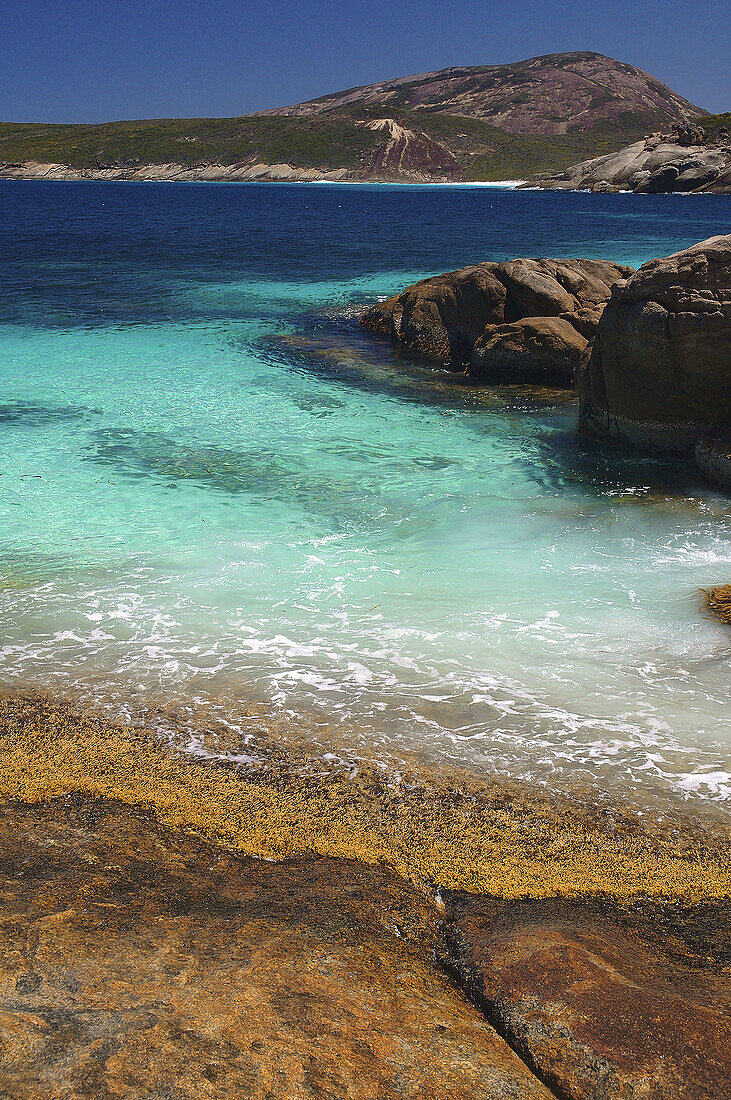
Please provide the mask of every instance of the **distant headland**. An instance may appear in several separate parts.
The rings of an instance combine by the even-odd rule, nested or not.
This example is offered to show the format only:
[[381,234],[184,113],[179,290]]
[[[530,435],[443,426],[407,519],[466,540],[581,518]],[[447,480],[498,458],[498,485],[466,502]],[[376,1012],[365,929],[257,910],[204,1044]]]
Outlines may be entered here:
[[[580,170],[588,162],[642,142],[651,133],[676,133],[704,128],[702,161],[712,163],[700,190],[730,190],[731,151],[727,138],[729,115],[712,116],[638,68],[590,51],[547,55],[512,64],[448,69],[354,88],[300,104],[236,118],[135,120],[95,124],[0,124],[0,178],[249,181],[483,182],[510,179],[550,186],[620,189],[594,173],[587,184]],[[680,174],[667,173],[668,190]],[[652,184],[655,191],[663,189],[659,178]]]

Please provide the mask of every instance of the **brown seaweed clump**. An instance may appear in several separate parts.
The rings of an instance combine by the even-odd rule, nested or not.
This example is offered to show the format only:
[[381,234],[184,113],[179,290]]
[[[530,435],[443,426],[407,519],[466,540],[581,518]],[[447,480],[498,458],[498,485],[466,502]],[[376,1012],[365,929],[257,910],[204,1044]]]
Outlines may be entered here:
[[712,617],[718,621],[731,625],[731,584],[720,585],[704,591],[704,600],[705,606]]

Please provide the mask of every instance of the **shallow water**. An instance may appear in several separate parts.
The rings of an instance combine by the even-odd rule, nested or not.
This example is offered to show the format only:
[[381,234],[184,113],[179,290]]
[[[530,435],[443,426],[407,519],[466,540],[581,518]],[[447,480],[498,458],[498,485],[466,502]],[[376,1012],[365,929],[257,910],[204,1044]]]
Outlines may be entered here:
[[701,484],[692,471],[604,453],[576,442],[574,405],[503,391],[473,391],[395,357],[387,346],[361,333],[352,318],[356,308],[419,277],[481,259],[529,255],[599,256],[636,264],[729,228],[729,197],[603,196],[444,188],[3,182],[0,186],[0,673],[5,684],[38,684],[126,707],[161,700],[188,707],[211,699],[235,723],[253,700],[303,728],[319,728],[325,746],[397,759],[406,752],[550,784],[590,780],[610,789],[721,800],[729,798],[728,630],[701,615],[698,588],[729,580],[729,501]]

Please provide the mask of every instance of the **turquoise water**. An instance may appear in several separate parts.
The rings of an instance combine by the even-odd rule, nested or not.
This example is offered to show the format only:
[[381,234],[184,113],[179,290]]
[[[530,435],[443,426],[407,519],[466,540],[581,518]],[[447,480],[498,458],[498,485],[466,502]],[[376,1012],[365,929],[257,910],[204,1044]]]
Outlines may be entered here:
[[731,200],[721,197],[583,196],[469,189],[1,183],[0,370],[0,673],[4,683],[73,691],[123,712],[162,702],[193,712],[206,703],[245,737],[251,706],[318,736],[324,751],[397,760],[407,753],[543,783],[586,781],[639,793],[729,799],[728,630],[701,616],[698,589],[730,580],[729,501],[700,483],[692,471],[604,453],[575,440],[575,407],[516,392],[469,390],[405,360],[357,329],[355,310],[421,276],[479,259],[527,255],[593,255],[635,264],[728,229]]

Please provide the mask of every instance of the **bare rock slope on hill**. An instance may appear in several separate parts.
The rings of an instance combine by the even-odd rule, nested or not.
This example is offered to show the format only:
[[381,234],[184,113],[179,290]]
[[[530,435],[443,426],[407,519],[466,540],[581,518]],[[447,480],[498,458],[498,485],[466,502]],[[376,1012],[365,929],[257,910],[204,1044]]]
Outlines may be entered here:
[[457,158],[443,145],[431,138],[427,133],[402,126],[393,118],[382,118],[363,123],[368,130],[386,135],[386,144],[376,152],[372,168],[374,176],[396,177],[412,174],[432,176],[444,173],[459,175],[460,167]]
[[575,52],[540,56],[513,64],[449,68],[441,71],[389,80],[321,97],[311,101],[266,112],[275,115],[318,115],[346,109],[377,110],[389,115],[406,110],[436,111],[485,120],[511,133],[564,134],[574,129],[590,130],[594,126],[614,122],[625,125],[629,115],[637,122],[663,119],[678,122],[701,117],[705,112],[638,68],[594,52]]
[[531,185],[549,189],[587,190],[597,192],[630,191],[640,194],[677,193],[731,193],[731,138],[725,131],[709,141],[702,126],[676,126],[670,133],[655,133],[616,152],[581,162],[556,175],[538,179]]

